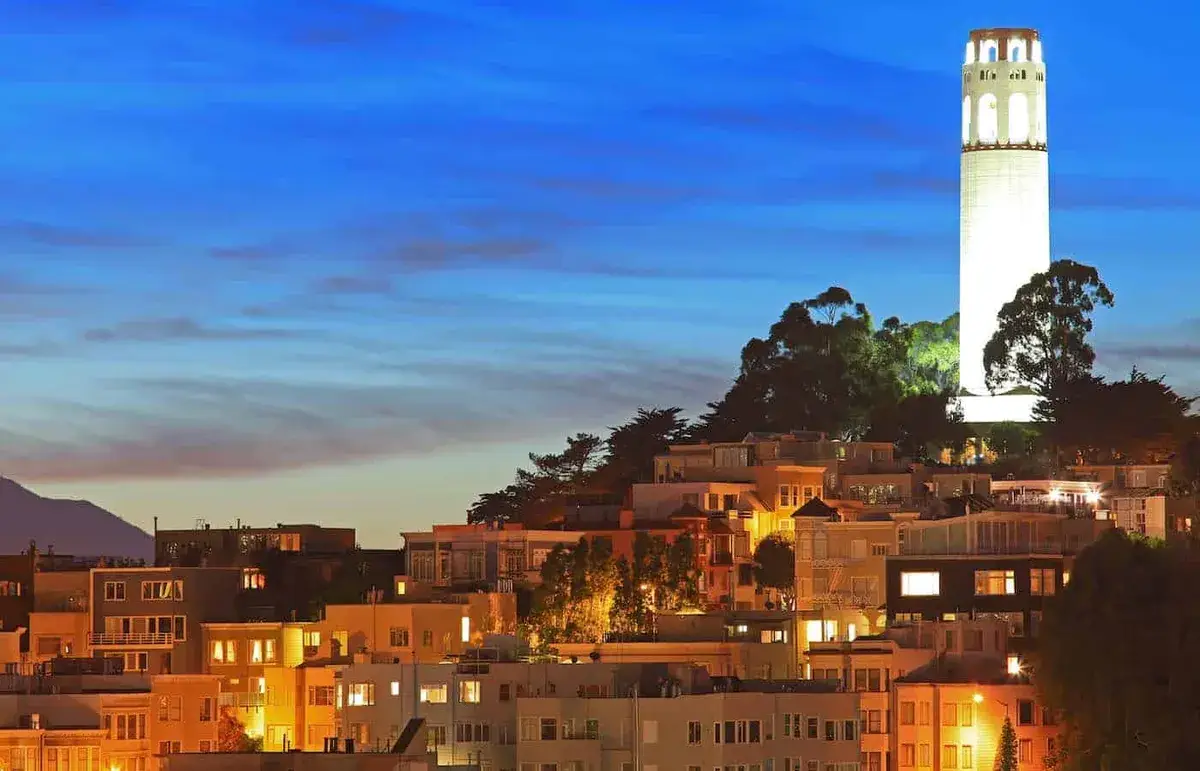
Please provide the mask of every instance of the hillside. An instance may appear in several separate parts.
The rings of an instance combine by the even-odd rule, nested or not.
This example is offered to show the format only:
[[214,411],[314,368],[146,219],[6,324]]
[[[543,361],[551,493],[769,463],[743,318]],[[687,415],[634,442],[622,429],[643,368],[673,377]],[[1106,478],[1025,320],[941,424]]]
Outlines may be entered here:
[[45,551],[52,547],[56,553],[65,555],[121,557],[152,560],[154,551],[153,537],[146,532],[88,501],[57,499],[42,497],[8,478],[0,477],[0,554],[16,554],[28,549],[30,541],[35,541],[39,550]]

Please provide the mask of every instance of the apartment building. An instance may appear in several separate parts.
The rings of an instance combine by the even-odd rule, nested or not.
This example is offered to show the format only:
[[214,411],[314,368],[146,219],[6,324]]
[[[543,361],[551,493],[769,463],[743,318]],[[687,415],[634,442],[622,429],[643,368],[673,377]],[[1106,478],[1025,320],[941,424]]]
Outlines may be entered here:
[[298,724],[299,706],[303,704],[295,670],[304,660],[304,642],[310,624],[271,622],[202,623],[202,640],[205,653],[204,671],[218,678],[222,687],[220,706],[233,711],[251,736],[262,737],[264,750],[285,750],[298,745],[298,739],[303,733],[303,724]]
[[896,769],[928,769],[932,771],[989,771],[995,767],[1002,726],[1006,718],[1012,723],[1017,738],[1018,766],[1022,769],[1049,768],[1046,758],[1054,753],[1059,729],[1054,715],[1038,705],[1034,688],[1025,672],[1011,673],[1005,663],[992,660],[967,660],[951,657],[936,661],[893,681],[893,708],[896,719],[891,751]]
[[479,631],[472,621],[470,605],[466,602],[401,602],[326,606],[324,619],[310,628],[310,641],[320,647],[313,655],[334,657],[367,654],[381,658],[386,661],[397,660],[403,663],[437,663],[449,656],[461,654]]
[[1009,634],[1019,648],[1036,636],[1045,603],[1068,581],[1075,554],[1111,525],[1106,521],[1032,512],[991,511],[939,520],[906,522],[899,529],[900,554],[887,560],[887,611],[891,623],[926,621],[966,616],[1004,620],[1009,626]]
[[892,682],[925,666],[939,656],[982,657],[1003,662],[1007,656],[1007,624],[992,620],[963,620],[903,625],[888,628],[883,634],[862,637],[849,641],[811,643],[807,654],[808,674],[812,679],[837,682],[844,690],[857,692],[860,697],[859,729],[864,771],[879,771],[895,767],[891,758]]
[[562,664],[546,659],[534,662],[520,661],[501,651],[480,651],[477,659],[443,664],[366,663],[356,662],[335,674],[339,735],[354,740],[359,751],[384,751],[391,747],[411,718],[425,719],[427,747],[438,754],[438,765],[480,764],[496,769],[516,769],[517,700],[542,696],[608,696],[629,691],[647,678],[654,682],[667,678],[673,669],[664,665],[614,664],[602,662],[584,665]]
[[33,608],[29,615],[30,660],[34,663],[44,663],[59,656],[88,658],[92,655],[89,642],[90,622],[89,614],[91,578],[89,570],[40,571],[34,574],[32,590]]
[[572,546],[580,540],[580,533],[557,530],[528,530],[519,524],[498,524],[458,525],[434,525],[430,532],[404,532],[405,573],[413,584],[465,590],[486,589],[492,591],[511,592],[516,584],[540,584],[540,568],[549,554],[557,545]]
[[898,523],[914,518],[916,514],[866,514],[860,511],[844,514],[836,507],[816,499],[798,509],[793,516],[796,565],[796,606],[799,611],[821,611],[822,622],[807,625],[805,642],[852,638],[882,630],[886,619],[882,609],[887,557],[898,552]]
[[141,568],[95,568],[90,571],[89,646],[97,654],[122,657],[127,671],[142,671],[154,674],[202,672],[205,656],[201,631],[203,623],[236,620],[238,596],[242,586],[242,569],[234,568],[145,567]]
[[30,552],[18,555],[0,555],[0,631],[9,631],[28,628],[29,618],[33,603],[33,580],[37,559],[36,550],[31,546]]
[[834,691],[829,685],[804,681],[742,681],[735,686],[720,681],[697,683],[686,692],[672,684],[631,697],[589,698],[544,697],[517,700],[516,767],[520,771],[591,769],[595,771],[621,771],[633,768],[754,770],[851,771],[859,770],[858,694]]
[[207,525],[191,529],[159,530],[155,532],[156,565],[165,566],[189,566],[240,567],[256,565],[259,557],[263,552],[274,551],[298,554],[343,554],[356,548],[356,531],[352,528],[332,528],[310,524],[278,524],[274,527],[257,527],[243,526],[239,523],[236,527],[214,529]]
[[463,661],[455,665],[353,665],[339,673],[344,696],[343,733],[368,750],[387,749],[411,718],[424,718],[428,747],[437,752],[439,765],[468,765],[499,769],[591,768],[595,771],[701,765],[773,769],[776,761],[790,768],[850,771],[858,768],[858,694],[835,691],[830,684],[795,681],[738,681],[710,677],[703,670],[689,666],[596,664],[582,666],[548,663]]
[[652,640],[598,643],[560,643],[553,646],[551,651],[561,663],[601,662],[627,664],[654,664],[689,665],[703,668],[712,676],[724,676],[745,679],[794,679],[799,677],[800,650],[797,646],[796,619],[789,611],[725,611],[699,614],[689,613],[663,613],[656,616],[656,632]]
[[215,679],[198,676],[172,676],[153,682],[138,675],[81,675],[41,677],[8,676],[0,680],[0,765],[6,769],[88,771],[100,768],[119,771],[156,771],[161,756],[169,753],[209,751],[217,740],[216,704],[217,686]]

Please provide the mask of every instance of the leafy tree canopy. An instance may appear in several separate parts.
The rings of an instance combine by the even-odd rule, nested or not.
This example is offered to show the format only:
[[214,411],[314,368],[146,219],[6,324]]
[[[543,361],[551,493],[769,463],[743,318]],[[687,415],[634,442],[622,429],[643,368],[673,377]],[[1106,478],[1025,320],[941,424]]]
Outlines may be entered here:
[[997,330],[984,349],[984,364],[988,388],[995,393],[1017,384],[1026,384],[1042,396],[1049,396],[1056,389],[1090,375],[1096,354],[1086,339],[1093,327],[1092,314],[1098,306],[1113,306],[1114,298],[1095,268],[1069,260],[1058,260],[1046,271],[1034,275],[999,312]]
[[753,570],[755,582],[760,586],[774,589],[779,592],[784,606],[789,609],[793,607],[795,588],[795,554],[791,543],[784,537],[776,532],[760,540],[755,550]]
[[1066,771],[1101,768],[1123,769],[1200,768],[1200,671],[1195,663],[1200,652],[1200,604],[1195,601],[1196,586],[1200,586],[1200,547],[1193,541],[1166,545],[1114,529],[1082,552],[1076,560],[1070,582],[1046,608],[1038,643],[1037,682],[1046,706],[1061,713],[1064,723],[1062,766]]

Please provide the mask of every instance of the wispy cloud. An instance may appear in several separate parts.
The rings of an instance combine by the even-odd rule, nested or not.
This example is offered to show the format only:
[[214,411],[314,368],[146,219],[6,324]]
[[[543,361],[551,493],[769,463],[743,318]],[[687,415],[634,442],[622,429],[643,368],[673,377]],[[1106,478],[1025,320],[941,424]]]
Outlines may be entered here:
[[31,221],[18,221],[0,222],[0,240],[51,247],[103,249],[120,249],[145,246],[149,243],[146,239],[131,235],[113,231],[95,230],[73,226]]
[[[287,383],[258,380],[161,380],[126,383],[142,408],[108,408],[78,404],[54,404],[63,425],[87,426],[86,434],[71,436],[9,432],[0,443],[0,467],[16,478],[34,481],[191,477],[238,477],[319,466],[514,441],[616,419],[648,401],[699,405],[719,394],[724,382],[711,362],[642,358],[621,363],[595,361],[587,372],[532,370],[522,372],[490,365],[417,363],[404,368],[405,382],[357,386],[322,383]],[[485,392],[477,391],[480,382],[489,384]]]
[[102,343],[119,342],[160,342],[197,341],[202,342],[277,341],[301,337],[307,333],[291,329],[215,326],[209,326],[187,317],[155,318],[129,320],[110,327],[94,328],[85,331],[81,337],[86,341]]

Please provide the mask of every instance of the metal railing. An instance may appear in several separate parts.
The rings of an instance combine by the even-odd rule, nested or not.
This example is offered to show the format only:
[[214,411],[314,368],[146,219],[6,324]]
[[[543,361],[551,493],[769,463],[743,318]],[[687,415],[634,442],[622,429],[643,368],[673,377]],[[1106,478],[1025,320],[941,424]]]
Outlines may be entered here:
[[173,635],[169,633],[115,633],[105,632],[103,633],[88,633],[89,644],[94,647],[103,646],[168,646],[173,644]]

